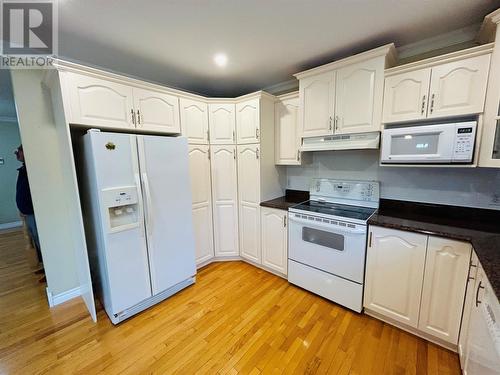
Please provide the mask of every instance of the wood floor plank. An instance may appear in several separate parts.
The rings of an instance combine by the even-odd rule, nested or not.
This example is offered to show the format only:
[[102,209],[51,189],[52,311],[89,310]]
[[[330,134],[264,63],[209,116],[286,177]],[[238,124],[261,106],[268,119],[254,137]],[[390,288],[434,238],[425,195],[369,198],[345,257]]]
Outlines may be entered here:
[[118,326],[112,326],[103,309],[99,308],[97,325],[92,322],[81,300],[76,299],[52,309],[48,309],[44,287],[30,269],[23,253],[24,245],[22,232],[0,233],[0,374],[140,374],[147,373],[170,374],[362,374],[460,374],[458,355],[368,316],[357,314],[290,284],[285,280],[242,262],[228,262],[214,263],[198,271],[196,284]]

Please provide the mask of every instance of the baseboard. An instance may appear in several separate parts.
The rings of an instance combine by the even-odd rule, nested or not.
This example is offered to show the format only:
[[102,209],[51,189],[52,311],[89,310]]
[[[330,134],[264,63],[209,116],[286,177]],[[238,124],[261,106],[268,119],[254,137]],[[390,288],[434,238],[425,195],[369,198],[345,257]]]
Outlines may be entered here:
[[242,261],[246,263],[261,269],[265,271],[273,274],[282,278],[287,279],[287,275],[272,269],[261,264],[256,263],[243,257],[239,256],[230,256],[222,257],[213,257],[196,265],[197,269],[198,270],[212,263],[219,262]]
[[50,292],[48,288],[46,288],[47,297],[48,299],[49,307],[53,307],[63,303],[74,298],[81,296],[81,292],[80,287],[77,287],[55,295]]
[[0,225],[0,231],[5,230],[17,228],[22,227],[22,221],[14,221],[16,222],[12,222],[1,224]]
[[365,308],[363,312],[367,315],[375,318],[412,334],[454,352],[458,354],[458,346],[445,341],[439,338],[434,337],[424,332],[422,332],[414,328],[390,318],[386,317],[379,313]]

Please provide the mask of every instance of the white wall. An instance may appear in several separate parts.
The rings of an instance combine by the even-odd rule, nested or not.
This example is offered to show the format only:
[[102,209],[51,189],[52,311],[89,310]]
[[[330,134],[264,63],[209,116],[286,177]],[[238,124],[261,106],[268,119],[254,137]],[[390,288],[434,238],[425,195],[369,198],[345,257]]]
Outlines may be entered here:
[[49,92],[42,88],[41,81],[43,72],[39,70],[15,70],[11,72],[15,99],[18,111],[18,119],[32,195],[49,291],[53,294],[58,294],[79,286],[76,267],[74,238],[80,235],[73,230],[74,213],[70,211],[72,197],[66,186],[73,176],[64,171],[65,161],[68,157],[60,144],[52,112],[52,106]]
[[12,223],[20,220],[19,214],[15,200],[17,175],[17,169],[22,165],[17,161],[13,152],[21,142],[17,122],[0,122],[0,157],[4,159],[4,164],[0,166],[0,224]]
[[334,151],[314,152],[312,163],[305,166],[287,166],[287,187],[292,189],[309,190],[310,178],[317,177],[362,180],[376,180],[381,182],[381,197],[383,198],[476,207],[500,209],[500,202],[496,205],[492,204],[493,195],[497,194],[500,198],[500,170],[487,168],[433,168],[379,167],[379,150],[366,150],[362,151]]

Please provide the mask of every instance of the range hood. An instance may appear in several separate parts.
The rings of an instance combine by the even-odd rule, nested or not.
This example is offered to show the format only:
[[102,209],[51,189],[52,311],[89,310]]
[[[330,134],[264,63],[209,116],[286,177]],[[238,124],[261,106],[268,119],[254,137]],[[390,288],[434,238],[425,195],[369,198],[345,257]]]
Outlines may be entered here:
[[345,150],[374,149],[378,149],[380,145],[380,132],[372,132],[370,133],[349,134],[341,135],[333,135],[317,137],[305,138],[304,137],[300,151],[304,152],[311,151]]

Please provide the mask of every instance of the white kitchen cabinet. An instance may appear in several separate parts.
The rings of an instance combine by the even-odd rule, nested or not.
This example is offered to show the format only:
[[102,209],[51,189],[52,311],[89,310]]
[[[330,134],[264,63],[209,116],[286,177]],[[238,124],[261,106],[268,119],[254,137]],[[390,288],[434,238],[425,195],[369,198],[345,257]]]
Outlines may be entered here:
[[260,140],[260,98],[253,98],[236,104],[236,111],[237,143],[240,144],[245,144],[258,143]]
[[251,144],[253,145],[238,145],[237,149],[238,171],[239,218],[239,227],[240,255],[245,258],[257,263],[261,263],[260,216],[260,145]]
[[384,70],[395,63],[395,48],[392,43],[384,46],[296,74],[295,77],[299,79],[299,125],[301,138],[342,134],[349,134],[380,131],[383,98],[384,76]]
[[481,46],[400,66],[386,71],[383,111],[383,123],[392,123],[471,115],[482,113],[484,109],[491,55],[491,47],[485,46]]
[[187,137],[189,143],[196,144],[209,144],[208,107],[206,103],[200,101],[182,98],[180,100],[180,114],[181,126],[183,135]]
[[210,144],[236,144],[236,118],[235,113],[236,109],[235,104],[227,103],[211,103],[209,106],[209,120],[210,140]]
[[298,94],[292,94],[279,99],[275,104],[275,163],[278,165],[301,165],[301,154],[299,150],[301,143],[298,120],[299,103]]
[[181,133],[179,113],[179,101],[178,97],[164,93],[156,91],[134,88],[133,90],[134,106],[136,113],[136,127],[143,130],[166,133]]
[[287,263],[288,259],[287,242],[287,216],[288,212],[286,210],[282,210],[265,207],[261,207],[261,236],[262,258],[262,265],[283,275],[287,275]]
[[467,345],[469,329],[469,323],[473,305],[475,301],[475,287],[478,274],[479,262],[475,251],[472,251],[471,259],[470,259],[465,298],[464,307],[460,329],[458,344],[458,352],[462,369],[465,364],[465,357],[467,350]]
[[430,84],[428,118],[434,118],[474,114],[483,112],[486,92],[490,60],[490,54],[487,54],[432,67],[432,72]]
[[65,72],[63,84],[63,99],[65,102],[65,107],[69,109],[68,114],[69,123],[73,124],[100,127],[103,128],[114,128],[131,129],[135,128],[135,116],[133,94],[133,87],[111,81],[80,74]]
[[215,246],[215,256],[219,257],[228,256],[239,256],[238,229],[238,186],[236,156],[236,146],[214,145],[211,149],[212,198],[213,202],[214,242]]
[[300,115],[299,119],[302,137],[307,137],[328,135],[333,133],[333,121],[335,100],[335,72],[332,71],[299,80],[299,85],[300,107],[299,111]]
[[356,133],[379,131],[381,130],[381,101],[377,100],[383,96],[384,76],[384,62],[381,58],[376,58],[371,60],[351,65],[341,68],[337,71],[335,96],[336,100],[335,109],[335,134]]
[[428,240],[421,305],[418,329],[452,344],[457,344],[467,281],[471,251],[471,244],[447,239],[430,236]]
[[367,251],[367,259],[364,304],[365,308],[412,327],[417,328],[418,322],[426,252],[427,236],[403,231],[371,226],[369,234],[369,243]]
[[427,115],[428,96],[430,83],[431,72],[431,68],[427,68],[387,77],[385,80],[385,84],[383,110],[383,123],[397,122],[425,119]]
[[212,212],[212,205],[210,155],[209,145],[189,145],[189,156],[191,183],[193,221],[196,251],[196,264],[204,263],[214,257],[213,231]]

